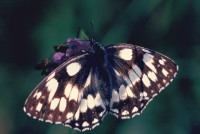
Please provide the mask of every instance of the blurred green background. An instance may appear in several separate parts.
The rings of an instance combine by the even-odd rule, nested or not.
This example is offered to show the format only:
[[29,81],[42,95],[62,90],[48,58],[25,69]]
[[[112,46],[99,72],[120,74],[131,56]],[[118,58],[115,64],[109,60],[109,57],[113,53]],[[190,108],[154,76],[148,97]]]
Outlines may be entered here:
[[169,86],[148,105],[141,115],[129,120],[118,120],[113,116],[107,115],[102,124],[86,134],[101,134],[105,133],[110,134],[186,134],[200,134],[200,0],[104,0],[42,0],[0,0],[0,98],[0,134],[76,134],[80,133],[61,125],[53,125],[35,120],[27,116],[23,111],[23,105],[28,95],[43,78],[40,74],[40,72],[33,69],[34,65],[42,59],[49,57],[53,52],[52,46],[65,42],[67,38],[76,36],[77,29],[80,25],[91,37],[92,34],[90,25],[90,21],[94,21],[94,27],[95,35],[98,41],[105,44],[124,42],[140,45],[155,50],[164,54],[171,58],[179,64],[180,69],[176,78]]

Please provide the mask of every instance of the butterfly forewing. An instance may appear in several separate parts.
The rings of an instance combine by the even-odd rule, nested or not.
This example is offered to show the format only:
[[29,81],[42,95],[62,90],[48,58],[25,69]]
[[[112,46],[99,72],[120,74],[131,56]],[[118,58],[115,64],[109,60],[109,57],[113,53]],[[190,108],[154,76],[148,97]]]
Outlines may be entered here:
[[82,131],[89,130],[93,129],[101,123],[102,119],[105,115],[107,113],[107,109],[106,106],[108,102],[106,99],[106,97],[103,91],[105,90],[109,90],[108,86],[108,82],[109,80],[105,69],[99,66],[95,66],[94,63],[89,73],[89,75],[86,80],[86,82],[84,86],[85,87],[83,91],[82,98],[80,102],[79,108],[76,113],[73,119],[69,121],[67,121],[66,125],[68,125],[74,128]]
[[75,48],[73,48],[73,57],[69,57],[46,77],[33,91],[29,96],[25,103],[24,110],[28,115],[36,119],[52,123],[65,125],[81,131],[93,129],[100,124],[107,112],[110,112],[120,119],[126,119],[131,118],[140,113],[152,99],[172,81],[178,70],[178,66],[169,58],[157,52],[141,47],[129,44],[120,44],[103,47],[97,42],[84,41],[79,39],[71,39],[71,46],[75,45],[85,47],[86,44],[88,49],[79,48],[77,54]]
[[108,46],[106,50],[108,57],[109,69],[111,81],[111,89],[110,110],[113,114],[119,118],[125,119],[133,117],[138,114],[145,108],[149,101],[168,85],[172,81],[176,74],[178,69],[177,65],[170,59],[165,56],[158,53],[154,51],[141,47],[133,45],[125,44],[118,44],[120,45]]
[[[104,78],[104,74],[105,70],[100,67],[95,67],[93,63],[92,56],[88,54],[84,54],[65,62],[49,74],[35,89],[30,95],[25,103],[24,110],[28,115],[33,117],[33,118],[48,122],[57,124],[61,124],[83,131],[89,129],[91,129],[100,124],[102,118],[106,113],[105,101],[101,98],[105,98],[99,90],[102,85],[99,83],[106,83]],[[104,89],[109,86],[104,85]]]

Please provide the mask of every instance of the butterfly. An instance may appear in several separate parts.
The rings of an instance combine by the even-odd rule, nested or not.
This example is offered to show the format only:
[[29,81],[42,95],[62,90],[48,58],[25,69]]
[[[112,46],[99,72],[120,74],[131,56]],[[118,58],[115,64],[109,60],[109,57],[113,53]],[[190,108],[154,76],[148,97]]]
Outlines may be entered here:
[[29,96],[25,102],[24,109],[27,115],[39,120],[56,124],[62,124],[70,127],[76,130],[83,131],[93,129],[100,124],[107,113],[111,113],[119,119],[128,119],[140,114],[151,100],[165,88],[173,79],[177,75],[178,67],[176,63],[167,57],[155,51],[135,45],[122,43],[104,46],[94,40],[82,40],[78,38],[67,39],[66,46],[56,47],[55,52],[52,56],[52,60],[49,62],[42,62],[38,68],[43,68],[42,72],[47,75],[36,87]]

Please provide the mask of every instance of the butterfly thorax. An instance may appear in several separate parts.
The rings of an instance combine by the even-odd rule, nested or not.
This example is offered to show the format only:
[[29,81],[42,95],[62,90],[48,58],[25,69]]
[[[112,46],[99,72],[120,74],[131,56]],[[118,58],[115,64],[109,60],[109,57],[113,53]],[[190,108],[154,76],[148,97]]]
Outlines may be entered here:
[[105,61],[105,50],[102,45],[97,42],[94,42],[94,44],[92,44],[92,47],[93,55],[95,59],[95,63],[99,65],[103,65]]

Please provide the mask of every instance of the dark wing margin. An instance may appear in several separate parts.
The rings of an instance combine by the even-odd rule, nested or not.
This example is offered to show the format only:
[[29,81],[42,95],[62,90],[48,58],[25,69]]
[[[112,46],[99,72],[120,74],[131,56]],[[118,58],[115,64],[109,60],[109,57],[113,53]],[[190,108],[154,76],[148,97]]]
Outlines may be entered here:
[[178,70],[176,63],[167,57],[159,53],[142,47],[129,44],[118,44],[120,45],[106,46],[106,52],[107,56],[109,65],[108,64],[108,69],[110,73],[111,88],[110,111],[113,114],[117,117],[122,119],[126,119],[134,117],[136,115],[140,114],[150,101],[170,83],[176,75]]
[[81,55],[66,61],[48,75],[32,92],[27,99],[24,106],[24,110],[27,114],[35,119],[56,124],[62,124],[73,128],[77,130],[83,131],[92,129],[100,124],[103,118],[107,112],[104,99],[105,98],[101,92],[99,92],[100,83],[104,83],[104,79],[100,77],[102,72],[102,68],[94,67],[91,59],[91,55],[87,54]]

